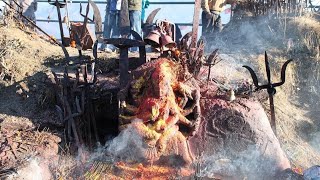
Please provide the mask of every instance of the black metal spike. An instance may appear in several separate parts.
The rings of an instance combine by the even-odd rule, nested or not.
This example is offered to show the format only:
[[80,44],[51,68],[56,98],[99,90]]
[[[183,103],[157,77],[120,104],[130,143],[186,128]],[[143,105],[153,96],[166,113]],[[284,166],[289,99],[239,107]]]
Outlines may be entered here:
[[271,85],[271,76],[269,63],[267,53],[265,50],[265,61],[266,73],[267,75],[268,85]]

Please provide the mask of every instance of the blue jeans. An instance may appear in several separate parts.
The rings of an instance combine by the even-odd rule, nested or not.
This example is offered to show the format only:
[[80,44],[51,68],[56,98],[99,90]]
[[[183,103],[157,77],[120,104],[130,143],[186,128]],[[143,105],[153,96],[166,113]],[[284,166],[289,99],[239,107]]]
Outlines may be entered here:
[[[142,36],[141,23],[141,11],[135,10],[130,10],[129,12],[130,28],[130,29],[135,31],[141,36]],[[138,47],[135,47],[131,48],[131,51],[137,51],[138,49]]]
[[119,37],[120,33],[119,32],[119,11],[110,11],[106,17],[105,18],[104,30],[103,34],[104,38]]
[[[118,38],[120,36],[119,27],[119,12],[121,11],[108,11],[110,12],[106,12],[106,14],[104,24],[103,37],[106,38]],[[107,46],[104,44],[102,44],[101,48],[105,48]],[[108,48],[112,47],[112,49],[115,47],[107,45]]]

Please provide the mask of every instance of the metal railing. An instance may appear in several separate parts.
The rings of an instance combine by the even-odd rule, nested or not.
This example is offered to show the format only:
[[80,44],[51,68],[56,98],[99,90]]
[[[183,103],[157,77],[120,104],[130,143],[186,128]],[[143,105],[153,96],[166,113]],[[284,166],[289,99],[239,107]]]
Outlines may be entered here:
[[[187,2],[181,2],[177,1],[169,2],[170,1],[154,2],[150,1],[150,5],[194,5],[194,2],[191,1]],[[55,23],[60,22],[57,19],[38,19],[35,21],[40,22],[53,22]],[[175,23],[176,25],[183,26],[192,26],[192,23]],[[78,0],[74,1],[70,1],[68,2],[76,4],[83,3],[87,3],[87,1],[81,1]],[[97,4],[105,4],[108,2],[104,1],[92,1],[95,2]],[[41,3],[48,3],[48,1],[46,0],[39,0],[36,2]],[[69,21],[72,22],[76,22],[74,23],[80,22],[84,22],[82,21]],[[88,24],[93,24],[93,22],[88,22]],[[198,25],[201,26],[201,23]],[[104,22],[101,23],[104,24]]]
[[[51,20],[41,19],[37,19],[37,22],[52,22],[56,23],[60,22],[58,20],[54,20],[50,19]],[[175,23],[175,25],[182,26],[190,26],[193,24],[191,23]],[[78,23],[83,23],[83,21],[71,21],[69,22]],[[92,22],[88,22],[88,24],[95,24]],[[201,23],[198,25],[201,26]],[[104,24],[104,22],[101,23]]]
[[[179,5],[184,4],[193,4],[195,3],[191,1],[189,2],[182,2],[176,1],[178,2],[163,1],[165,2],[149,2],[149,4],[164,5],[169,4],[173,4],[171,5],[175,4],[177,5],[181,4]],[[108,2],[104,1],[93,1],[94,3],[99,4],[105,4]],[[87,3],[87,1],[70,1],[70,3]],[[44,0],[39,0],[36,2],[39,2],[44,3],[44,2],[48,3],[48,1]]]

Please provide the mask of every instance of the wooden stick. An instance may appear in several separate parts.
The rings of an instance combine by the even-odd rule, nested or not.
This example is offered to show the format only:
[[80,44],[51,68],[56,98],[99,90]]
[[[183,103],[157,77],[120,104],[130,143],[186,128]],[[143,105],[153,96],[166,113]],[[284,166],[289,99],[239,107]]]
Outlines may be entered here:
[[[71,117],[69,121],[70,121],[72,130],[75,138],[76,144],[79,149],[81,148],[80,139],[78,134],[76,128],[75,122],[73,117]],[[64,97],[64,100],[66,105],[66,109],[68,114],[72,114],[71,109],[66,97]]]

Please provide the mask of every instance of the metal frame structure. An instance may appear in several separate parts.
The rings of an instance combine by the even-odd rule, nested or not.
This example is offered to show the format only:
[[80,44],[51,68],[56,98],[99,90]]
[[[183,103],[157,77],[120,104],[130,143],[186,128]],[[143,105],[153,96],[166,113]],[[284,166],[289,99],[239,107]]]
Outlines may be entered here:
[[[174,5],[195,5],[195,1],[184,2],[180,1],[171,1],[173,2],[167,1],[155,2],[151,1],[150,4],[155,5],[169,5],[167,4]],[[35,21],[40,22],[48,22],[59,23],[59,20],[57,19],[38,19]],[[193,29],[197,28],[192,24],[194,23],[181,23],[177,22],[179,23],[175,23],[175,25],[182,26],[189,26],[193,28],[191,29]],[[320,6],[314,6],[311,4],[308,6],[307,4],[306,8],[314,9],[316,8],[320,8]],[[77,0],[71,2],[76,4],[79,3],[85,3],[88,1],[82,0],[84,1]],[[96,4],[105,4],[108,2],[106,1],[92,1]],[[39,0],[36,2],[43,3],[48,3],[48,1],[46,0]],[[311,0],[303,0],[306,4],[309,2],[311,2]],[[202,24],[198,22],[195,23],[198,24],[197,27],[202,26]],[[94,22],[86,22],[89,24],[94,24]],[[73,22],[83,22],[81,21],[70,21]],[[196,15],[197,17],[198,15],[199,11]],[[104,22],[101,23],[104,24]],[[194,36],[196,37],[195,34]],[[195,12],[197,12],[196,10]],[[196,42],[195,40],[194,42]]]
[[[165,2],[150,2],[150,4],[156,4],[160,5],[171,4],[194,4],[194,2],[192,1],[186,2],[180,1],[182,2],[176,1],[177,2],[173,1],[174,2],[167,1],[163,1]],[[94,3],[99,4],[106,4],[106,1],[94,1]],[[72,3],[81,3],[79,2],[83,3],[87,1],[72,1]],[[45,0],[39,0],[36,2],[46,2],[46,3],[49,1]]]
[[[163,2],[150,2],[150,5],[164,5],[168,4],[175,5],[194,5],[195,3],[194,1],[186,2],[178,2],[180,1],[173,2],[165,1]],[[35,21],[40,22],[52,22],[56,23],[60,22],[56,19],[38,19]],[[176,25],[183,26],[191,26],[194,24],[190,23],[175,23]],[[84,3],[88,2],[87,1],[83,1],[75,0],[77,1],[72,1],[73,4]],[[105,4],[108,2],[104,1],[93,1],[94,3],[99,4]],[[48,3],[48,1],[46,0],[39,0],[36,2],[41,3]],[[93,22],[88,22],[88,24],[93,24]],[[81,21],[71,21],[74,22],[83,22]],[[104,22],[101,23],[104,24]],[[198,25],[201,26],[201,24]]]
[[[166,4],[175,5],[194,5],[195,3],[195,1],[183,2],[178,1],[174,1],[170,2],[171,1],[153,2],[151,0],[150,4],[153,5],[168,5]],[[38,19],[35,21],[40,22],[60,22],[56,19]],[[181,23],[177,22],[179,23],[175,23],[176,25],[183,26],[193,26],[193,24],[191,23]],[[76,0],[71,2],[77,4],[80,3],[85,3],[88,1],[83,1]],[[108,2],[104,1],[93,1],[94,3],[99,4],[105,4]],[[314,8],[320,8],[320,6],[313,6],[312,4],[306,7],[311,9]],[[48,1],[46,0],[39,0],[36,2],[41,3],[48,3]],[[88,24],[93,24],[93,22],[88,22]],[[81,21],[71,21],[74,22],[83,22]],[[201,22],[199,25],[200,26],[202,26]],[[104,23],[103,21],[102,24]]]

